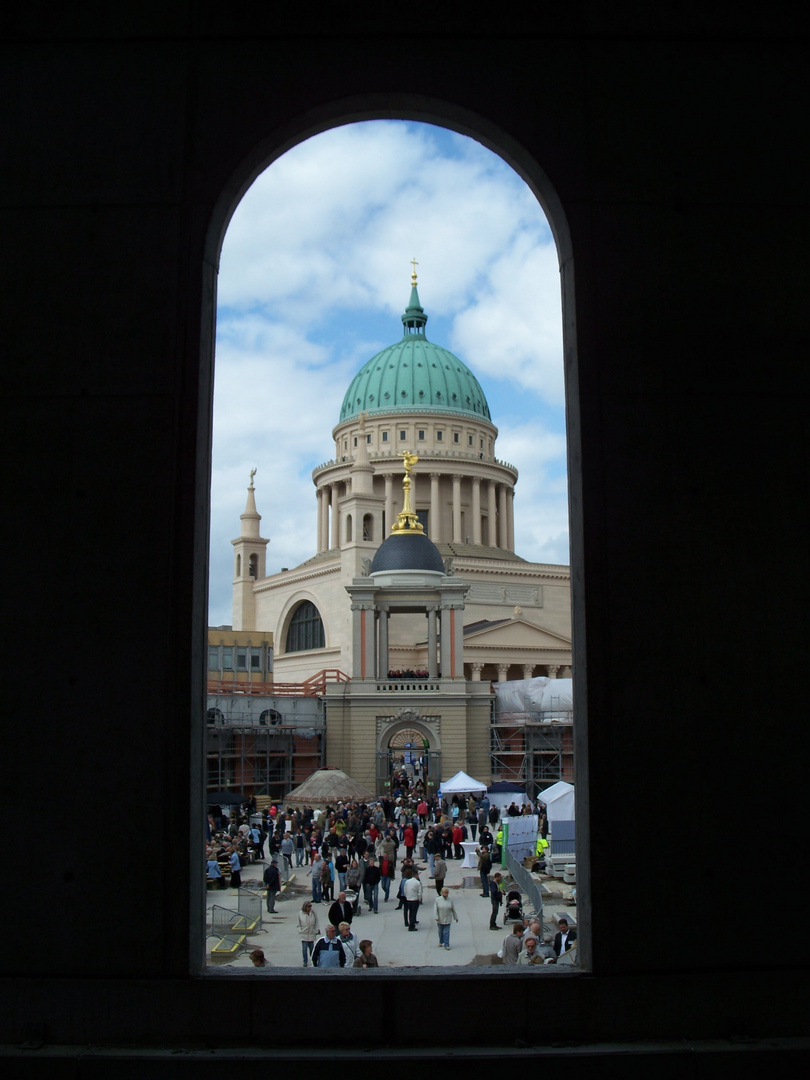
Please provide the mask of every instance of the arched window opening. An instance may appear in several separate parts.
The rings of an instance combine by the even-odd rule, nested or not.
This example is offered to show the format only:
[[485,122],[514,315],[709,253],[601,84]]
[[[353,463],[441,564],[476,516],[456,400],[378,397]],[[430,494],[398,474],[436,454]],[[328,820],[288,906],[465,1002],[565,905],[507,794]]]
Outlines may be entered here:
[[258,576],[258,556],[255,554],[251,554],[249,558],[249,575],[252,579],[256,579]]
[[[466,218],[450,245],[460,266],[476,265],[475,288],[460,304],[443,306],[436,292],[439,254],[429,230],[415,237],[419,271],[419,298],[433,318],[429,349],[458,341],[459,357],[477,366],[484,392],[449,383],[438,392],[429,382],[445,369],[406,356],[397,385],[369,384],[362,397],[347,391],[342,413],[339,392],[324,428],[324,439],[300,451],[301,441],[282,437],[271,442],[274,475],[284,477],[284,520],[297,523],[307,516],[312,520],[312,538],[297,528],[275,529],[272,552],[290,576],[263,593],[242,583],[233,600],[234,624],[285,627],[277,642],[276,679],[299,683],[327,677],[333,669],[368,688],[375,676],[377,658],[382,647],[400,650],[402,668],[422,669],[421,655],[454,639],[456,664],[448,678],[458,678],[458,654],[468,635],[480,662],[463,664],[465,677],[480,684],[521,679],[525,666],[514,662],[537,637],[548,631],[564,642],[571,630],[553,622],[568,603],[551,591],[559,580],[564,590],[568,567],[562,565],[551,586],[516,580],[513,552],[535,565],[568,563],[566,465],[561,342],[559,279],[569,273],[570,253],[565,250],[565,221],[556,223],[563,244],[557,250],[547,223],[535,223],[523,234],[524,224],[539,212],[516,176],[495,175],[504,162],[492,168],[491,191],[502,190],[503,221],[519,206],[512,232],[500,238],[497,258],[491,246],[477,245]],[[428,629],[408,611],[395,611],[391,620],[381,620],[378,612],[361,605],[354,634],[344,632],[349,623],[321,587],[330,574],[352,570],[348,577],[368,578],[371,551],[345,550],[354,543],[354,513],[361,517],[358,539],[376,544],[384,539],[402,504],[399,487],[386,473],[396,473],[397,451],[418,449],[422,461],[417,469],[413,506],[424,532],[439,545],[447,579],[458,576],[462,585],[471,568],[461,560],[510,564],[497,581],[498,568],[472,566],[477,578],[467,601],[472,611],[448,606]],[[408,722],[394,741],[381,740],[363,752],[377,757],[376,794],[434,788],[442,781],[443,764],[454,773],[456,752],[453,738],[433,740],[434,725],[447,722],[439,696],[445,689],[430,686],[437,694],[423,734]],[[471,746],[475,769],[487,783],[505,777],[524,783],[530,799],[550,775],[546,760],[537,749],[537,770],[526,766],[529,742],[523,722],[495,720],[494,702],[488,725],[468,743],[462,735],[457,744]],[[242,222],[230,253],[225,245],[220,274],[222,302],[229,307],[232,358],[241,347],[245,363],[253,357],[255,326],[239,338],[235,312],[254,313],[260,297],[226,290],[230,265],[250,252],[245,240],[257,235]],[[316,367],[301,363],[294,352],[268,358],[267,386],[255,386],[255,395],[276,393],[279,375],[300,380],[299,400],[321,403],[327,383],[323,378],[324,363],[346,359],[336,353]],[[320,139],[320,135],[292,147],[272,199],[280,207],[286,198],[293,214],[301,204],[332,197],[336,189],[299,191],[295,181],[323,174],[302,155]],[[357,315],[377,318],[387,305],[408,302],[407,268],[402,301],[390,282],[357,273],[351,304],[353,334],[359,330]],[[280,337],[298,343],[334,315],[330,292],[319,278],[307,285],[308,321]],[[347,230],[347,210],[341,207],[322,245],[326,275],[346,256],[346,246],[361,229]],[[323,761],[329,767],[341,767],[340,739],[357,738],[350,709],[343,729],[336,709]],[[520,341],[506,363],[502,336],[493,329],[512,322],[532,328],[537,308],[543,308],[538,323],[524,338],[532,344],[522,355]],[[499,656],[497,637],[516,639],[523,632],[527,641],[514,641],[509,664],[484,663],[486,636],[493,638],[491,656]],[[269,440],[265,418],[274,411],[269,407],[249,411],[249,422],[257,423],[254,433],[240,429],[240,436]],[[374,690],[392,697],[382,711],[388,720],[413,710],[394,701],[395,688],[386,685],[385,672]],[[519,468],[527,513],[515,521],[511,496]],[[479,147],[449,146],[445,164],[487,152]],[[348,427],[368,410],[377,435],[363,437]],[[320,606],[330,613],[330,652],[303,657],[293,655],[327,648]],[[324,132],[325,141],[345,130],[348,140],[363,138],[364,123]],[[413,319],[405,309],[404,333],[424,336],[424,319]],[[276,303],[265,308],[278,313],[276,331],[298,305]],[[375,228],[377,209],[362,223],[365,237],[389,234]],[[265,708],[259,715],[264,729],[280,724],[280,714]],[[261,738],[277,750],[287,735],[266,729]],[[234,534],[231,509],[221,532],[223,551]],[[256,499],[259,512],[267,516],[271,499],[257,486]],[[521,161],[523,175],[533,177],[534,193],[543,188],[529,162]],[[391,247],[376,256],[380,265],[403,255]],[[505,424],[495,447],[488,404],[494,419]],[[395,413],[384,432],[374,414]],[[504,270],[514,252],[531,253],[517,263]],[[332,449],[334,460],[326,462],[320,452],[320,445]],[[303,582],[310,599],[294,604]],[[532,298],[523,308],[512,304],[518,295]],[[210,620],[212,624],[229,621],[225,610]],[[388,332],[374,325],[368,341]],[[437,413],[444,427],[435,430],[431,410]],[[433,198],[429,183],[423,190],[423,201]],[[312,505],[312,481],[318,494],[317,509]],[[491,165],[481,160],[477,166],[485,175]],[[489,687],[480,685],[474,688],[482,699]],[[458,139],[454,133],[445,131],[436,138]],[[423,347],[420,341],[408,341],[403,348]],[[522,281],[520,293],[505,282]],[[537,341],[543,341],[543,357],[538,361]],[[400,193],[391,187],[391,208]],[[564,759],[555,746],[553,764]],[[403,331],[396,324],[392,341]],[[364,311],[362,297],[372,298]],[[455,550],[460,546],[488,551]],[[555,531],[544,531],[553,520]],[[427,159],[419,175],[426,176]],[[362,512],[371,503],[374,513]]]
[[315,605],[310,601],[304,601],[297,608],[289,624],[286,641],[286,652],[298,652],[325,647],[325,637],[322,619]]

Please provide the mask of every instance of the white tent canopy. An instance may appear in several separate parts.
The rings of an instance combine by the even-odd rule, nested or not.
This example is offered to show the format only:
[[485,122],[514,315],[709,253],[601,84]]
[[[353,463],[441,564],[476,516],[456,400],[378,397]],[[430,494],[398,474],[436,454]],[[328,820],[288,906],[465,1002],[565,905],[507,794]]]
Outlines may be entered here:
[[462,770],[460,771],[447,781],[443,781],[441,785],[441,792],[443,796],[476,792],[481,793],[486,792],[487,788],[486,784],[474,779]]
[[575,820],[575,793],[574,786],[564,781],[559,781],[550,787],[538,793],[538,799],[546,805],[547,818],[551,822],[555,820],[565,821]]

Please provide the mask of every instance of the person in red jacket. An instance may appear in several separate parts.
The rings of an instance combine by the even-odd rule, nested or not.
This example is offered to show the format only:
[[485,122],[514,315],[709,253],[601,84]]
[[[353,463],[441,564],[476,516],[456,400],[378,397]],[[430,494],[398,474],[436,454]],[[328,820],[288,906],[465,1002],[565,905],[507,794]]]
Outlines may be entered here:
[[415,845],[415,835],[413,826],[409,824],[404,828],[403,841],[406,847],[406,856],[409,860],[412,858]]
[[466,839],[466,829],[463,823],[457,821],[452,830],[452,838],[454,849],[454,855],[455,859],[462,859],[464,854],[462,846],[463,839]]

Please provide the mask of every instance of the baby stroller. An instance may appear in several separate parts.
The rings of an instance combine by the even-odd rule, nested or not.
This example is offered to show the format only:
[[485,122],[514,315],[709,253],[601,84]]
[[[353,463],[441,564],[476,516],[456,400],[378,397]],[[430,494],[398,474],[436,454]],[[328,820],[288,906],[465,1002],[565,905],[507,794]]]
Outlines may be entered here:
[[523,920],[523,914],[522,895],[519,889],[511,889],[506,896],[504,910],[504,923],[511,919],[512,921]]

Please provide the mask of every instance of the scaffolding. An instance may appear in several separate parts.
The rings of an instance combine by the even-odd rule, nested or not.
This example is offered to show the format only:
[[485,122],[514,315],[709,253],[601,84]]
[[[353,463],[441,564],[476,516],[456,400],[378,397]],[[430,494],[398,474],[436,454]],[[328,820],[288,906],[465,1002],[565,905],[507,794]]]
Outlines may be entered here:
[[552,690],[544,695],[541,708],[518,711],[500,711],[494,702],[490,734],[490,751],[492,781],[511,781],[526,785],[527,794],[533,798],[541,791],[560,780],[574,781],[573,709],[569,693],[554,694]]
[[324,700],[312,694],[293,695],[257,694],[254,683],[250,692],[246,693],[231,684],[221,691],[212,693],[209,685],[206,731],[206,791],[211,792],[226,789],[279,801],[293,788],[325,764],[326,733]]
[[497,723],[492,723],[490,755],[492,781],[510,781],[525,784],[527,793],[530,797],[559,780],[574,781],[573,756],[573,723],[551,722],[535,723],[518,720],[512,722],[502,715]]

